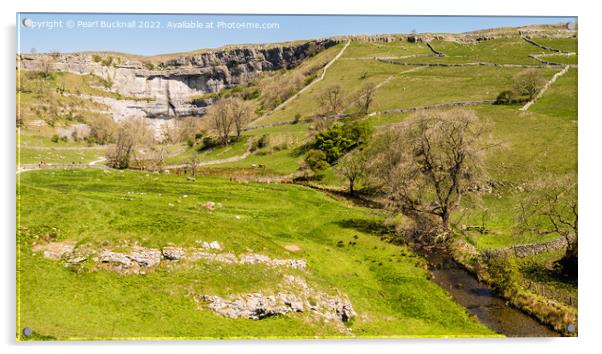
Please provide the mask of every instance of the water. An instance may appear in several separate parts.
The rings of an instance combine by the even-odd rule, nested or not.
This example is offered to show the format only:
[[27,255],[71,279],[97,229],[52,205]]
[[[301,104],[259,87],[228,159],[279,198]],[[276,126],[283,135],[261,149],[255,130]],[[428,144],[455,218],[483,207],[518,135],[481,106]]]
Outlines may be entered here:
[[434,276],[433,281],[441,287],[449,292],[456,302],[467,308],[469,312],[473,314],[484,324],[497,333],[510,337],[558,337],[558,333],[543,325],[533,318],[507,304],[506,301],[496,296],[488,286],[478,281],[474,276],[459,265],[449,256],[442,251],[431,251],[417,250],[418,253],[429,261],[430,269]]

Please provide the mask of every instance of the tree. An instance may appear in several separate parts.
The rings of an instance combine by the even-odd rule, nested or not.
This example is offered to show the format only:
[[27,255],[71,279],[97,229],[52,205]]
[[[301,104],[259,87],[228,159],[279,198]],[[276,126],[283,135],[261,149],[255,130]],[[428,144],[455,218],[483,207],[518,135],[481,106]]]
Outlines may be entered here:
[[341,113],[344,105],[343,100],[343,95],[341,85],[335,84],[326,88],[325,90],[319,98],[320,110],[322,116],[327,117],[334,116]]
[[372,105],[374,100],[374,96],[376,92],[376,85],[370,83],[366,83],[360,90],[358,95],[358,99],[356,100],[356,104],[359,110],[360,114],[364,115],[368,114],[370,106]]
[[567,246],[565,254],[558,264],[562,266],[564,272],[568,274],[576,274],[577,270],[578,250],[578,216],[577,185],[576,176],[570,174],[562,176],[545,176],[527,185],[525,189],[525,195],[518,203],[516,231],[520,234],[551,235],[558,235],[565,239]]
[[541,75],[536,69],[530,69],[523,71],[514,77],[512,86],[512,90],[519,95],[527,96],[529,100],[533,99],[540,91],[545,84],[545,79]]
[[342,156],[353,149],[367,143],[372,133],[372,128],[366,123],[353,121],[343,123],[337,122],[329,129],[319,132],[314,138],[314,140],[310,147],[314,150],[318,150],[324,153],[320,155],[313,154],[311,158],[315,159],[319,156],[324,156],[324,160],[328,165],[332,165]]
[[365,176],[367,160],[366,153],[359,149],[355,149],[348,153],[340,159],[337,165],[337,171],[345,177],[346,177],[349,183],[349,193],[352,197],[354,194],[354,187],[357,182],[358,181]]
[[108,165],[114,168],[122,169],[129,168],[132,157],[140,164],[140,155],[137,154],[136,149],[151,146],[154,142],[154,130],[142,119],[128,119],[121,123],[118,129],[115,146],[108,150],[107,155]]
[[233,120],[233,116],[231,112],[231,108],[230,98],[227,98],[216,101],[210,108],[208,114],[213,127],[217,133],[220,138],[222,144],[227,145],[234,121]]
[[487,126],[471,111],[457,109],[448,111],[420,112],[413,115],[401,125],[382,134],[370,148],[372,157],[369,168],[370,180],[381,188],[385,195],[388,208],[396,212],[400,212],[416,220],[438,220],[445,235],[449,235],[449,225],[451,213],[458,207],[463,196],[481,182],[485,174],[483,166],[483,157],[486,147],[483,139]]
[[90,132],[87,138],[87,141],[92,144],[98,144],[102,145],[107,144],[114,141],[118,126],[110,117],[102,115],[95,115],[86,119],[86,123],[90,128]]
[[248,102],[240,98],[236,97],[231,99],[230,103],[231,105],[231,113],[237,136],[238,139],[242,131],[246,126],[252,119],[254,112],[252,105]]
[[191,177],[196,177],[196,170],[198,166],[200,161],[199,156],[197,153],[194,153],[190,159],[189,163],[189,167],[191,171]]

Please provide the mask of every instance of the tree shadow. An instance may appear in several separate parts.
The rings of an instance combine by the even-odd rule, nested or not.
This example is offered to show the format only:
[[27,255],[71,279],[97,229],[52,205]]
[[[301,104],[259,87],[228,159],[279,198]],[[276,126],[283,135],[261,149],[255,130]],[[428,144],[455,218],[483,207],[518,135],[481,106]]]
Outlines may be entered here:
[[382,221],[378,220],[362,219],[346,219],[335,222],[338,226],[349,229],[353,229],[364,233],[371,234],[379,236],[392,235],[396,232],[392,225],[385,225]]

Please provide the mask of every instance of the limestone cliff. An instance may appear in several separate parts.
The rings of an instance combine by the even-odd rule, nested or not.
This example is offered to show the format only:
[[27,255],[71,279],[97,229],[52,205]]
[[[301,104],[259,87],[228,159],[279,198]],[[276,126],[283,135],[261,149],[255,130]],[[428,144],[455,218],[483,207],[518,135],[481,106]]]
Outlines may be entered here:
[[135,109],[143,111],[147,117],[160,117],[167,118],[175,116],[203,115],[207,104],[202,102],[193,104],[189,101],[191,96],[207,94],[251,80],[263,72],[295,67],[309,56],[336,44],[336,40],[326,39],[267,46],[250,46],[209,50],[191,54],[171,55],[169,59],[148,61],[137,57],[117,54],[101,56],[103,58],[112,57],[109,64],[97,54],[89,53],[55,54],[22,54],[18,56],[18,68],[25,70],[39,70],[45,68],[58,71],[65,71],[80,74],[93,74],[112,82],[112,90],[125,96],[143,98],[154,98],[153,102],[137,101]]

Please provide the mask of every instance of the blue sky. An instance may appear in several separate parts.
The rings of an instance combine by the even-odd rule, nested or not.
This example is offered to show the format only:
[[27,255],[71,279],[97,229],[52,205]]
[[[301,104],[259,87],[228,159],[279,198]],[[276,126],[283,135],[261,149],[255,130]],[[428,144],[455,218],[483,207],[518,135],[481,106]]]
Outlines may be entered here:
[[[450,32],[455,33],[495,27],[575,21],[574,17],[458,17],[414,16],[342,16],[256,15],[124,14],[63,14],[17,13],[18,52],[28,53],[34,49],[39,52],[113,51],[147,55],[188,51],[201,48],[213,48],[228,44],[281,42],[289,40],[326,37],[335,35],[354,34],[408,33],[414,30],[418,32]],[[268,28],[248,28],[250,22]],[[234,23],[247,28],[228,28]],[[195,28],[179,28],[184,25]]]

